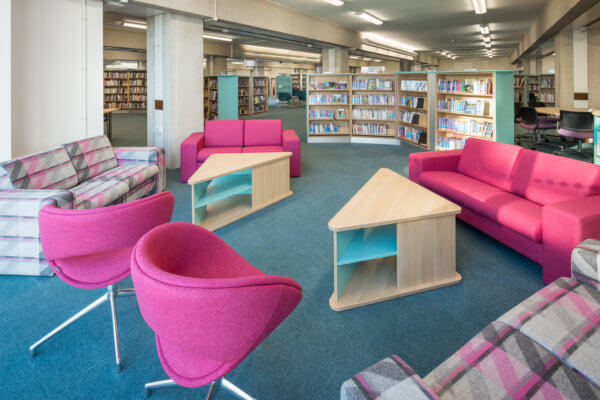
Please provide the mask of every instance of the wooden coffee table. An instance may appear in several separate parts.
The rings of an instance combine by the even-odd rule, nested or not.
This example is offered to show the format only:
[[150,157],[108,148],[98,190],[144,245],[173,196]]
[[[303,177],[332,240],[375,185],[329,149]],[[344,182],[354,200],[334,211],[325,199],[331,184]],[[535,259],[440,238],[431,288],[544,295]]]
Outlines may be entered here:
[[290,162],[291,152],[274,152],[270,153],[250,153],[212,154],[195,173],[188,179],[188,184],[192,186],[192,222],[212,231],[220,228],[292,195],[290,188]]
[[334,247],[334,291],[329,302],[331,309],[341,311],[416,293],[460,283],[463,278],[456,271],[455,236],[455,215],[461,212],[460,207],[423,187],[388,169],[380,169],[329,222],[329,229],[333,231]]

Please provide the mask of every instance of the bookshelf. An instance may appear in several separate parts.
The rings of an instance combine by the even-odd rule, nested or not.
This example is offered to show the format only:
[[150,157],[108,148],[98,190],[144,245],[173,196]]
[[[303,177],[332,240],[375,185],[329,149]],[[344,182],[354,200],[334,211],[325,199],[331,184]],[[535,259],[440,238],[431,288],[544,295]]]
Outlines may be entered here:
[[241,77],[241,75],[238,79],[238,112],[239,116],[248,116],[250,113],[250,106],[249,108],[250,100],[250,77]]
[[104,70],[104,108],[115,108],[120,110],[139,111],[145,111],[147,102],[147,84],[146,86],[147,76],[145,70],[118,71],[110,70]]
[[217,119],[218,115],[218,77],[214,76],[205,77],[204,87],[205,93],[204,97],[205,99],[205,120],[212,120]]
[[265,113],[268,111],[269,79],[264,76],[259,76],[257,77],[252,77],[252,85],[251,89],[252,93],[252,115],[256,114]]
[[547,105],[555,105],[555,74],[541,74],[539,77],[539,90],[538,101],[546,104]]
[[464,146],[465,140],[471,137],[506,143],[513,143],[514,139],[514,75],[513,71],[479,71],[477,72],[444,72],[436,74],[436,110],[437,114],[435,142],[435,150],[447,150],[460,149]]
[[349,137],[351,133],[350,111],[351,85],[351,76],[348,74],[320,74],[316,75],[309,75],[307,81],[307,131],[309,136],[318,137],[336,136],[343,137]]
[[300,74],[291,74],[292,84],[292,89],[303,90],[303,83],[302,75]]
[[241,98],[239,92],[239,80],[242,78],[235,75],[221,75],[217,76],[206,76],[204,86],[204,99],[205,103],[204,110],[206,120],[216,120],[214,119],[227,120],[238,119],[241,108],[239,104]]
[[362,74],[351,75],[351,130],[352,136],[356,136],[386,138],[396,138],[396,92],[397,80],[394,74],[387,75],[381,74],[374,75]]
[[514,102],[518,102],[519,104],[524,106],[527,102],[526,77],[525,75],[521,74],[515,74],[514,79]]
[[430,117],[435,115],[435,110],[430,107],[430,96],[428,95],[430,86],[429,77],[427,73],[404,73],[398,75],[397,126],[396,132],[399,140],[428,149],[430,145],[428,136]]
[[[527,81],[528,89],[528,93],[529,93],[533,93],[537,101],[539,101],[540,83],[540,77],[539,75],[531,74],[533,75],[528,75],[528,83]],[[528,94],[527,98],[527,102],[529,99],[529,94]],[[533,106],[535,105],[531,105],[529,106]]]

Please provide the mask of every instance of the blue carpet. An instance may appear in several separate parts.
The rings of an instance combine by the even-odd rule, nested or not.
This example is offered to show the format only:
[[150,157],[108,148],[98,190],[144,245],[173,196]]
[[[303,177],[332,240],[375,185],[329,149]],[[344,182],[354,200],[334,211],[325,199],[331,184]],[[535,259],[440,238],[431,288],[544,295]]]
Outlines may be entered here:
[[[462,222],[457,222],[457,266],[464,279],[462,284],[339,313],[329,310],[328,301],[333,289],[332,234],[327,228],[328,221],[377,169],[386,167],[407,176],[408,151],[403,148],[386,146],[338,144],[308,145],[303,143],[302,177],[292,180],[293,196],[218,231],[218,235],[263,272],[293,277],[303,286],[303,300],[287,320],[229,375],[229,379],[261,400],[337,399],[342,381],[390,354],[398,354],[423,377],[486,325],[519,302],[542,287],[541,267]],[[166,378],[157,356],[153,334],[142,319],[134,297],[119,299],[118,308],[124,369],[121,373],[114,372],[109,306],[102,306],[40,347],[36,358],[28,359],[28,346],[56,325],[101,295],[103,291],[75,289],[54,277],[24,277],[0,276],[0,291],[3,295],[0,304],[0,399],[139,399],[144,382]],[[178,182],[178,171],[170,171],[168,188],[177,197],[173,221],[190,221],[190,195],[188,186]],[[155,391],[153,399],[203,399],[205,388],[191,389],[174,388]],[[294,110],[295,115],[283,124],[293,124],[303,138],[303,110]],[[228,400],[229,396],[222,393],[216,399]],[[120,286],[129,287],[132,282],[128,279]]]

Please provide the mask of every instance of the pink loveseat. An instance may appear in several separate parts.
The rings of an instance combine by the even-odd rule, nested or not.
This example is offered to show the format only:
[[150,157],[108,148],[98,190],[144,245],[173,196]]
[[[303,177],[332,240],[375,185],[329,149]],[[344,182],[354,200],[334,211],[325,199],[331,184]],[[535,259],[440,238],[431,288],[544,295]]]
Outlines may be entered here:
[[562,157],[524,149],[518,146],[476,139],[468,139],[463,150],[417,153],[411,154],[409,158],[409,175],[411,180],[449,199],[463,208],[459,218],[538,263],[542,265],[544,282],[549,283],[560,277],[570,276],[570,260],[572,248],[587,238],[600,238],[600,166]]
[[222,153],[247,153],[270,152],[292,152],[293,154],[290,160],[290,176],[296,177],[300,175],[300,141],[294,130],[282,130],[281,120],[271,120],[262,119],[258,120],[214,120],[206,121],[204,132],[196,132],[189,136],[181,145],[181,181],[186,182],[211,154]]

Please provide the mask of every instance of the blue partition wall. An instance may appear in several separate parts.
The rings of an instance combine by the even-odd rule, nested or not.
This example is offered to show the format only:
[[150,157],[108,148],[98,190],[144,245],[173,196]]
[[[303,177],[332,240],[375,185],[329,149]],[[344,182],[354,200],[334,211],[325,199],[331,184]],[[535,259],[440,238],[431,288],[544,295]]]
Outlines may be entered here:
[[280,94],[289,94],[290,98],[292,95],[292,77],[289,75],[280,75],[276,77],[277,91],[278,98]]
[[238,75],[226,75],[218,77],[218,120],[235,120],[239,119],[238,112],[239,112],[238,103]]

